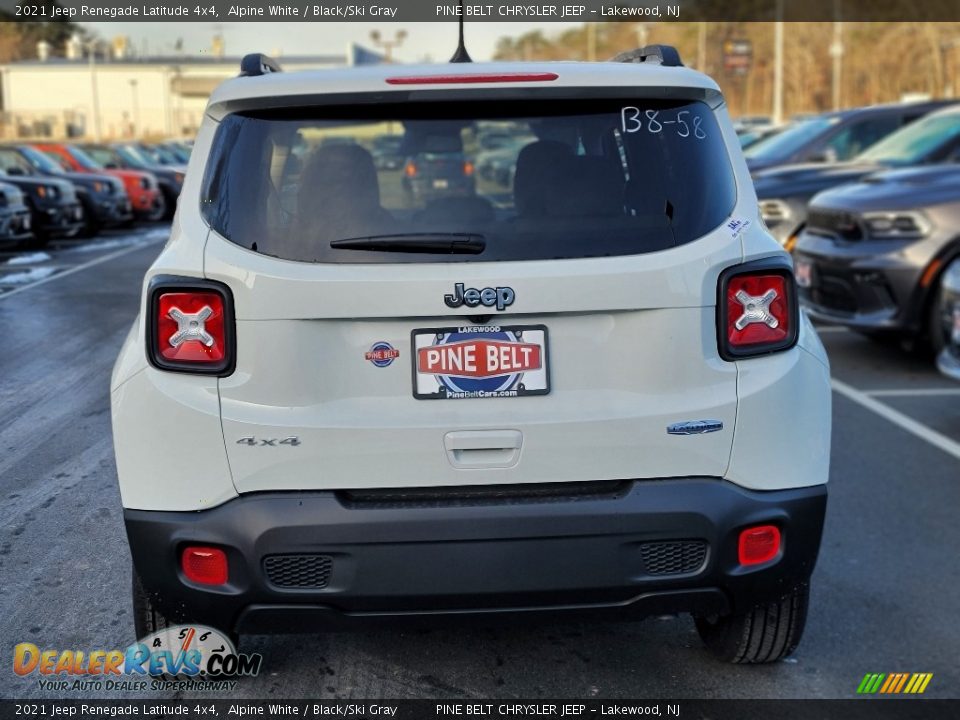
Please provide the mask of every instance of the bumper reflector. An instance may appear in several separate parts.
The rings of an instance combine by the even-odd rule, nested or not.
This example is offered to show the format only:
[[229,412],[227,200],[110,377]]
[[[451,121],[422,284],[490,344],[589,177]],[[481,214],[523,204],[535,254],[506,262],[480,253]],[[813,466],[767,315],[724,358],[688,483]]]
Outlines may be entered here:
[[766,563],[776,557],[780,550],[781,542],[781,534],[778,528],[772,525],[763,525],[746,529],[741,532],[739,537],[738,552],[739,564],[746,566]]
[[225,585],[228,579],[228,570],[226,554],[218,548],[191,546],[184,549],[181,558],[181,565],[184,575],[192,582],[205,585]]

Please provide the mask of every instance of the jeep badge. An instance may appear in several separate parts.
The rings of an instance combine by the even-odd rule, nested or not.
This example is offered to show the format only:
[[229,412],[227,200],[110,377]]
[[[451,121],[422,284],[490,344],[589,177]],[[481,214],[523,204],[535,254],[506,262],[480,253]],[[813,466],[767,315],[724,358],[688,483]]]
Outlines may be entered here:
[[465,289],[463,283],[456,283],[453,293],[444,295],[444,301],[447,306],[455,308],[465,305],[472,308],[481,305],[488,307],[496,306],[497,311],[502,311],[507,307],[513,304],[515,297],[515,291],[509,287],[486,287],[481,290],[474,288]]

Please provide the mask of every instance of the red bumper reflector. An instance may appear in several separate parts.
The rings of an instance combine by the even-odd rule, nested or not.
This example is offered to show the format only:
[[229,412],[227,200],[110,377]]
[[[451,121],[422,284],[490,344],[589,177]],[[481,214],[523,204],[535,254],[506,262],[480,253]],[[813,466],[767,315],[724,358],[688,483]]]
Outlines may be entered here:
[[198,584],[209,585],[223,585],[227,583],[228,577],[227,557],[222,550],[216,548],[191,546],[184,549],[181,558],[181,564],[183,572],[187,579]]
[[778,528],[772,525],[764,525],[750,528],[740,531],[738,553],[739,563],[746,566],[765,563],[776,557],[780,550],[781,542],[781,534]]
[[540,82],[557,80],[559,76],[555,73],[547,72],[532,73],[466,74],[455,74],[420,76],[404,76],[387,78],[386,83],[393,85],[451,84],[467,84],[517,82]]

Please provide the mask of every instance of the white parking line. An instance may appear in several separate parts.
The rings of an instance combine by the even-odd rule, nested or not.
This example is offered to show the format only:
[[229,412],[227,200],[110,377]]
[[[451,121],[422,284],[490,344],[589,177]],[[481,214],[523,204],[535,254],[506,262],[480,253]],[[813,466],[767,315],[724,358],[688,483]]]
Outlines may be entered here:
[[5,292],[0,293],[0,301],[30,289],[70,275],[106,262],[112,260],[160,241],[159,238],[155,240],[147,240],[141,243],[130,246],[60,272]]
[[947,387],[943,388],[887,389],[867,390],[861,391],[866,395],[873,397],[940,397],[960,395],[960,388],[956,387]]
[[960,460],[960,443],[957,442],[875,399],[837,379],[832,379],[831,384],[835,391],[896,425],[902,429],[925,441]]

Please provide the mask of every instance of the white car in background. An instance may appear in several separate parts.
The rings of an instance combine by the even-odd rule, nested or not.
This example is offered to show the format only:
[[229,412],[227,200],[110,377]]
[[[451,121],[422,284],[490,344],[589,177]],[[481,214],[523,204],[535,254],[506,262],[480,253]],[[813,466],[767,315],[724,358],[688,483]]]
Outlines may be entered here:
[[[801,639],[824,518],[831,424],[829,370],[823,347],[798,307],[790,258],[767,232],[722,94],[711,78],[682,66],[675,49],[654,45],[610,63],[510,63],[372,67],[285,73],[263,55],[244,58],[242,74],[214,91],[197,136],[170,240],[145,276],[141,311],[113,370],[112,415],[120,487],[134,570],[134,604],[139,637],[174,623],[200,623],[232,634],[299,631],[450,616],[492,619],[501,614],[642,616],[691,612],[708,647],[728,662],[770,662],[788,655]],[[537,140],[518,148],[513,188],[494,202],[475,187],[410,206],[402,191],[402,172],[379,172],[363,143],[380,133],[401,133],[407,153],[451,153],[475,144],[478,124],[509,122]]]

